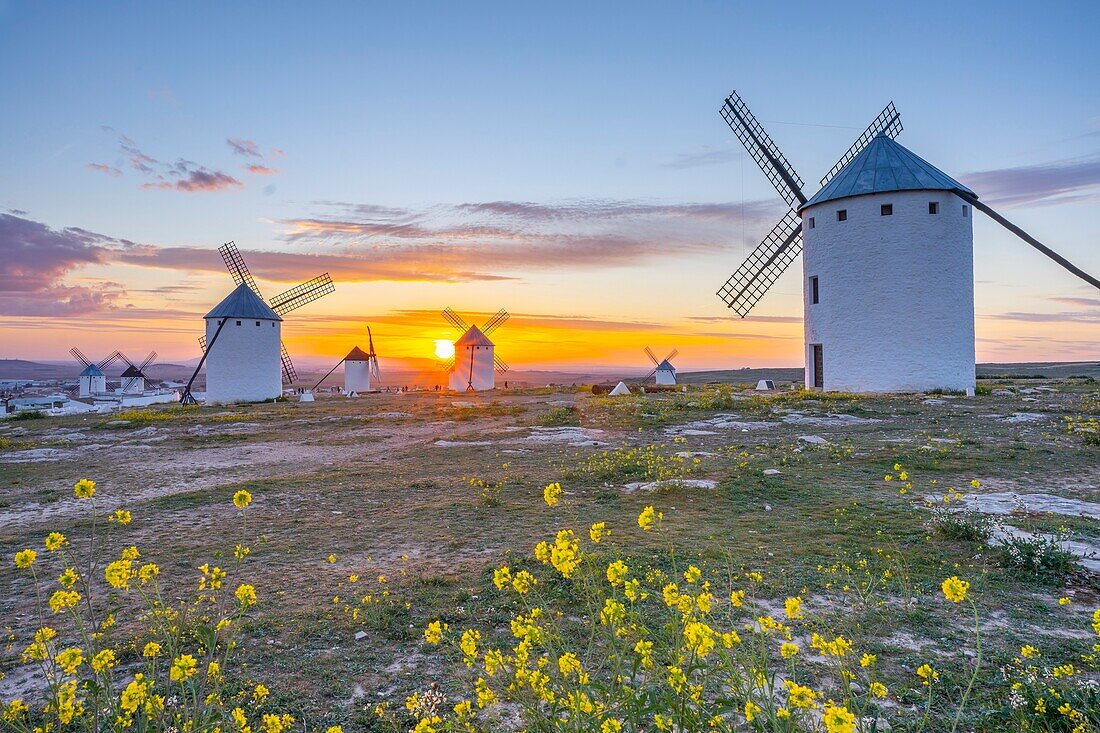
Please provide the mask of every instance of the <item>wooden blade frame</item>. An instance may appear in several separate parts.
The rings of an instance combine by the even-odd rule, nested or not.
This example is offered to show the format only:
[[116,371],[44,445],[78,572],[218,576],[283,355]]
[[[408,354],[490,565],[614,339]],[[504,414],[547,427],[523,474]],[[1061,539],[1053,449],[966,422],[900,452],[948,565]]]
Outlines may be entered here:
[[226,266],[237,285],[244,283],[256,294],[261,295],[258,287],[234,242],[230,241],[218,249]]
[[802,192],[804,183],[792,166],[741,99],[734,90],[726,100],[720,112],[723,118],[784,200],[792,207],[805,203],[807,199]]
[[324,273],[274,297],[270,302],[272,308],[278,315],[283,315],[334,292],[335,288],[329,273]]
[[510,318],[510,314],[506,310],[500,309],[481,329],[483,334],[488,335],[499,328],[505,322]]
[[739,267],[716,294],[743,319],[773,284],[801,252],[801,219],[794,211],[790,210],[762,242]]
[[85,369],[86,368],[92,365],[91,361],[82,351],[75,347],[70,349],[70,353],[80,362],[84,365]]
[[450,308],[446,308],[441,314],[445,320],[447,320],[450,325],[460,332],[463,333],[469,329],[469,325]]

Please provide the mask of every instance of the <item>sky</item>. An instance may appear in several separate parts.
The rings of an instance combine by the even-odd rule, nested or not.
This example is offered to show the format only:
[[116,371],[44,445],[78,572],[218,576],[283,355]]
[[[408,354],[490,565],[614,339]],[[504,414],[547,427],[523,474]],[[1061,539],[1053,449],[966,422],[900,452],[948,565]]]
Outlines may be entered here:
[[[745,320],[734,317],[714,293],[784,213],[784,204],[718,114],[724,98],[736,88],[808,184],[808,192],[887,102],[895,101],[905,126],[899,142],[966,184],[1010,219],[1090,273],[1100,272],[1095,223],[1100,194],[1100,4],[987,2],[863,3],[434,3],[37,3],[0,0],[0,358],[63,360],[74,345],[95,359],[118,349],[139,357],[154,348],[164,361],[196,359],[203,315],[233,288],[216,248],[232,239],[268,298],[327,270],[337,292],[287,315],[283,340],[298,362],[326,364],[364,343],[368,324],[383,359],[432,359],[436,341],[458,336],[439,314],[447,306],[478,324],[503,307],[513,316],[494,336],[500,356],[515,368],[647,366],[642,348],[679,349],[679,369],[802,366],[801,263],[796,262]],[[977,356],[980,361],[1063,361],[1100,359],[1100,294],[986,218],[974,225]]]

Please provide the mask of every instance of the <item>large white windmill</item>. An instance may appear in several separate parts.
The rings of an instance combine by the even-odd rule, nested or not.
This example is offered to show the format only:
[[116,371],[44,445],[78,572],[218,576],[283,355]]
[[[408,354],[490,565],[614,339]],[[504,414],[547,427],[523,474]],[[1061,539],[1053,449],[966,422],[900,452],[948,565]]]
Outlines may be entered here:
[[506,372],[509,366],[495,355],[495,346],[488,336],[496,330],[509,318],[509,314],[502,308],[480,328],[474,325],[469,325],[449,308],[443,311],[442,316],[462,335],[454,343],[454,357],[447,369],[449,373],[449,389],[456,391],[481,391],[495,389],[495,374]]
[[891,102],[821,180],[822,188],[810,199],[803,192],[803,180],[734,91],[723,104],[721,114],[791,209],[717,293],[743,319],[805,247],[803,290],[807,387],[862,392],[926,391],[939,388],[966,390],[975,387],[972,211],[980,210],[1080,278],[1100,289],[1100,281],[1070,263],[984,204],[974,192],[891,139],[903,131],[899,115]]
[[[238,287],[204,317],[206,327],[204,336],[199,338],[203,354],[182,395],[182,404],[195,404],[191,389],[200,370],[207,364],[207,402],[260,401],[281,395],[283,377],[289,385],[298,379],[289,354],[281,340],[282,316],[333,292],[336,288],[327,272],[272,298],[269,304],[265,302],[239,251],[231,240],[218,250]],[[219,336],[223,341],[215,347]]]

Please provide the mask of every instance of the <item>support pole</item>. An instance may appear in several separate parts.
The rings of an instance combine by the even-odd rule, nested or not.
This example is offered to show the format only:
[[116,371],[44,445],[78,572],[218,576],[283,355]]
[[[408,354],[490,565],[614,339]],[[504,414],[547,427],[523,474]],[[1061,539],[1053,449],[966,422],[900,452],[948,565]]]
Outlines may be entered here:
[[957,193],[962,199],[968,202],[974,207],[982,211],[1007,229],[1081,279],[1100,290],[1100,280],[1084,271],[1056,252],[1047,247],[1023,230],[980,201],[974,196],[961,193]]
[[205,361],[207,355],[216,341],[228,319],[226,318],[221,321],[212,338],[205,348],[198,364],[187,385],[181,398],[181,404],[186,405],[197,404],[197,401],[191,393],[191,389],[194,382]]
[[341,360],[320,379],[314,386],[310,391],[315,391],[327,377],[331,375],[343,362],[343,360]]

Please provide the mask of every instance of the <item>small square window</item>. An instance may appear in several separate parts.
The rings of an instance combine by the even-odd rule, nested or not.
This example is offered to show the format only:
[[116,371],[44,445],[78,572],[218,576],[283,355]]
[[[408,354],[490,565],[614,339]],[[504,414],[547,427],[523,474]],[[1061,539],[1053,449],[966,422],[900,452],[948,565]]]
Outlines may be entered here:
[[963,205],[962,210],[962,211],[964,218],[968,216],[969,211],[969,207],[967,205]]
[[243,323],[239,320],[237,320],[236,323],[237,326],[239,326]]
[[811,229],[815,228],[815,218],[810,216],[809,221],[809,228]]
[[846,209],[837,211],[837,221],[847,221],[847,213]]
[[817,276],[810,276],[810,287],[811,303],[816,305],[819,301],[819,284]]
[[880,207],[880,216],[889,216],[893,214],[892,208],[892,204],[882,204]]
[[934,215],[938,214],[938,202],[928,202],[928,212],[930,215]]
[[255,324],[258,328],[261,324],[261,323],[258,319]]

